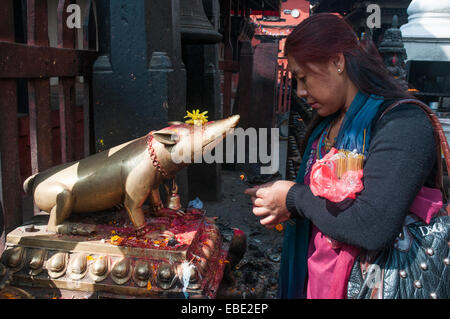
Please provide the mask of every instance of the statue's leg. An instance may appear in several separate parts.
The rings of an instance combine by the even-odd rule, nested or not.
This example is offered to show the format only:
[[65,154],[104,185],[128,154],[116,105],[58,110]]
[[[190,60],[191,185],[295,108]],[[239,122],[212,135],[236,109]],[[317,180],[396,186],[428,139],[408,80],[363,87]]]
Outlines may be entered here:
[[72,211],[74,203],[74,197],[71,191],[66,189],[61,186],[61,190],[56,196],[56,203],[51,210],[48,225],[48,230],[54,232],[58,232],[58,226],[62,224],[64,220],[68,218]]
[[151,190],[150,201],[150,207],[151,211],[155,213],[159,211],[164,207],[162,201],[160,197],[159,188],[156,188]]
[[129,172],[127,176],[124,176],[124,180],[126,180],[125,186],[125,190],[124,207],[127,212],[132,223],[135,228],[138,232],[144,228],[145,224],[145,218],[144,213],[142,207],[145,201],[151,193],[151,186],[149,182],[149,178],[148,173],[144,169],[139,166]]
[[125,195],[124,206],[134,227],[138,230],[144,228],[145,224],[145,218],[144,213],[142,209],[142,205],[146,198],[148,194],[145,195],[145,197],[139,196],[135,192],[132,196],[128,194]]

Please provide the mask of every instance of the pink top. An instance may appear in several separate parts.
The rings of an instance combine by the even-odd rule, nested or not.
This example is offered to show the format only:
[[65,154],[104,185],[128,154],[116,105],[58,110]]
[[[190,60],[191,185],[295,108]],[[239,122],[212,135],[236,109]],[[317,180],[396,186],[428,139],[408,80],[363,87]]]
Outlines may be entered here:
[[[344,294],[351,266],[359,252],[358,248],[342,244],[326,236],[313,224],[309,246],[307,266],[308,270],[307,299],[326,299],[332,296],[339,298],[345,298]],[[422,187],[409,210],[428,224],[433,216],[437,214],[443,204],[441,190],[433,188]],[[316,155],[314,155],[313,159],[307,168],[307,173],[304,179],[305,184],[308,186],[310,181],[309,176],[311,168],[316,159]],[[319,141],[315,141],[312,146],[312,151],[316,154],[317,145]],[[341,290],[333,293],[332,289]],[[345,247],[344,251],[341,249]]]
[[[315,225],[312,225],[311,235],[308,253],[308,274],[307,295],[307,299],[326,299],[331,285],[331,278],[333,278],[334,271],[341,247],[332,248],[328,237],[323,234]],[[312,166],[316,160],[316,155],[314,156],[307,170],[304,180],[305,184],[309,186],[310,180],[310,172]],[[312,144],[312,151],[314,155],[317,149],[318,140]]]
[[340,248],[333,249],[327,238],[317,227],[313,225],[308,254],[308,276],[307,295],[307,299],[327,299],[331,285],[331,278],[333,278],[334,271],[339,254]]

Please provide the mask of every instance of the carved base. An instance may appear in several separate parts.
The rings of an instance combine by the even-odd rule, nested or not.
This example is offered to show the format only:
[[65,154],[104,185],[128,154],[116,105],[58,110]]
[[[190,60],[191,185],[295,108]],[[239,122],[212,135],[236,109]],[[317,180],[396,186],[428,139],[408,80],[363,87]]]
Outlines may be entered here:
[[1,261],[13,275],[12,286],[19,286],[39,298],[43,296],[55,296],[63,298],[72,292],[85,297],[102,294],[115,297],[162,298],[187,298],[194,295],[214,298],[222,277],[228,249],[222,245],[221,235],[213,220],[207,218],[203,210],[189,209],[182,217],[176,210],[162,209],[157,216],[146,217],[147,224],[142,235],[137,237],[125,211],[109,212],[74,216],[60,227],[58,234],[47,231],[47,219],[39,215],[33,222],[33,227],[29,224],[18,227],[7,235],[6,249],[2,257]]

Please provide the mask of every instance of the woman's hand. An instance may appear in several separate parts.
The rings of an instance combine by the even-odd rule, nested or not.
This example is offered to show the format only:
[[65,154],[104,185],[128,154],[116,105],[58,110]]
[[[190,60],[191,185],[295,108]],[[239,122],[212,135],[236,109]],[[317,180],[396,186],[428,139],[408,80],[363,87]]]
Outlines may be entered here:
[[290,213],[286,207],[286,197],[289,190],[296,182],[281,180],[276,181],[253,187],[245,190],[244,193],[251,196],[251,198],[253,205],[253,214],[261,218],[260,223],[268,228],[272,228],[280,223],[290,219]]

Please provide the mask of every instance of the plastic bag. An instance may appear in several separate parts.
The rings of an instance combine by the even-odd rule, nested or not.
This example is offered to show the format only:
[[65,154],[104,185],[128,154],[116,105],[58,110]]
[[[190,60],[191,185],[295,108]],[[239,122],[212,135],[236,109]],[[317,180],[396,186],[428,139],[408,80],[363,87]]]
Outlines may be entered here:
[[355,199],[357,194],[364,189],[362,181],[363,173],[361,156],[355,152],[347,153],[333,148],[326,154],[323,159],[317,160],[312,167],[310,179],[310,189],[315,196],[323,197],[333,202],[340,202],[347,198]]
[[190,201],[189,200],[188,207],[190,207],[198,209],[202,209],[203,207],[203,203],[197,196],[194,200]]

